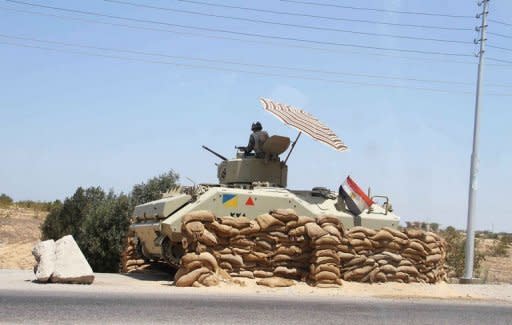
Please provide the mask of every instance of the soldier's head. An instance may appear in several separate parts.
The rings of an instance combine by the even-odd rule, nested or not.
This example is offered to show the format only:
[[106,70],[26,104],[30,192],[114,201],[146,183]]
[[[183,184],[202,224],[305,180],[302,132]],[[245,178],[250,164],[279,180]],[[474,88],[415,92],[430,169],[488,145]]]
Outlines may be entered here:
[[251,129],[253,132],[260,131],[262,130],[262,126],[260,122],[259,121],[254,123],[253,122]]

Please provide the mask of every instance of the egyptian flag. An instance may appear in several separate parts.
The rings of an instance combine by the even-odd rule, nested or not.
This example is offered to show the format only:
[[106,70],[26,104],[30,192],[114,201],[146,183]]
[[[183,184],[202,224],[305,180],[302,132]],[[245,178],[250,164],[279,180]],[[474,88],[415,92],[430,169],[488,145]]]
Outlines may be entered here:
[[340,187],[339,191],[339,195],[344,199],[348,208],[353,214],[358,215],[368,208],[374,203],[354,181],[348,176],[345,181]]

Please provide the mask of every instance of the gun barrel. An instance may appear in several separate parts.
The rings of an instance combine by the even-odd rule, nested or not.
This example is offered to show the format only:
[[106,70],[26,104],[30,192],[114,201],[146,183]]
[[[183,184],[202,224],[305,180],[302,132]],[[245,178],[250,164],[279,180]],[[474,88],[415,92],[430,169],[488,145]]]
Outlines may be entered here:
[[221,159],[225,161],[229,160],[228,159],[220,154],[209,148],[203,145],[202,148],[208,151],[216,156]]

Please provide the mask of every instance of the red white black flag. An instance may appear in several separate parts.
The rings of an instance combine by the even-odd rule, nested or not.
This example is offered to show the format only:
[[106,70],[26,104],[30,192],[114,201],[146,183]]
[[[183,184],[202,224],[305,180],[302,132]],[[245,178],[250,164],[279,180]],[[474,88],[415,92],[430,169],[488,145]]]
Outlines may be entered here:
[[345,181],[340,187],[340,194],[345,201],[349,210],[356,215],[360,214],[367,209],[374,203],[354,181],[348,176]]

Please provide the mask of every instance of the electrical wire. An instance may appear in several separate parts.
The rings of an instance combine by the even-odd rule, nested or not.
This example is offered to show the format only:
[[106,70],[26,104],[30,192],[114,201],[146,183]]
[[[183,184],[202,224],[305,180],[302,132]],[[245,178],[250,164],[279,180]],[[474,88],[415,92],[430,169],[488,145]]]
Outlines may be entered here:
[[[205,65],[198,65],[175,62],[151,60],[95,53],[47,47],[9,42],[0,41],[0,44],[3,44],[18,47],[40,49],[48,51],[68,53],[122,60],[127,61],[142,62],[156,64],[172,65],[184,68],[197,69],[204,69],[228,72],[234,72],[266,76],[316,81],[320,81],[330,83],[335,83],[359,86],[365,86],[383,88],[408,89],[453,94],[472,94],[472,91],[453,91],[444,89],[421,87],[413,87],[391,84],[370,83],[349,81],[334,79],[328,79],[297,75],[293,75],[264,72],[220,67]],[[492,95],[499,96],[512,96],[511,94],[492,93]]]
[[415,24],[409,24],[388,22],[382,21],[359,19],[355,19],[343,17],[325,16],[294,12],[282,11],[249,7],[221,4],[201,1],[187,0],[176,0],[180,2],[204,6],[242,10],[256,12],[268,13],[278,15],[282,15],[296,17],[303,17],[335,21],[342,21],[362,23],[391,26],[425,29],[443,30],[464,31],[472,31],[472,28],[451,27],[445,26]]
[[[175,59],[195,61],[211,63],[215,63],[244,66],[255,68],[260,68],[277,69],[311,73],[316,73],[339,76],[350,76],[389,80],[408,81],[431,83],[451,85],[474,85],[470,82],[441,80],[423,79],[408,77],[389,76],[361,73],[347,72],[305,68],[290,67],[286,66],[251,63],[236,61],[213,59],[202,58],[186,56],[181,56],[152,52],[102,47],[74,43],[48,40],[44,40],[35,38],[15,36],[3,34],[0,34],[0,38],[4,38],[11,39],[43,43],[89,49],[115,52],[151,56],[170,58]],[[512,85],[494,85],[497,87],[508,87],[512,88]]]
[[[220,40],[227,40],[255,44],[261,44],[284,48],[303,49],[327,53],[334,53],[362,55],[366,56],[385,57],[396,59],[413,61],[442,63],[471,65],[475,65],[475,62],[463,61],[448,59],[404,56],[400,54],[363,52],[350,50],[319,47],[262,40],[256,40],[209,34],[194,32],[188,32],[150,27],[139,26],[120,23],[105,22],[99,20],[59,15],[48,13],[36,12],[28,10],[0,7],[0,10],[5,10],[13,12],[60,19],[74,21],[117,27],[127,28],[135,30],[141,30],[145,31],[170,33],[178,35],[206,38]],[[508,67],[507,65],[497,64],[487,64],[493,66]]]
[[132,18],[106,14],[95,12],[64,8],[44,5],[14,0],[5,0],[5,1],[18,4],[55,10],[82,14],[87,15],[109,18],[142,23],[148,23],[175,27],[213,32],[224,33],[235,35],[245,36],[286,41],[290,41],[313,44],[366,49],[383,51],[409,53],[456,57],[473,57],[472,55],[459,53],[435,51],[428,51],[413,49],[392,48],[371,46],[347,43],[342,43],[327,41],[318,41],[310,39],[306,39],[255,33],[244,32],[222,29],[202,27],[187,25],[169,23],[160,21]]
[[346,33],[359,35],[383,37],[421,41],[427,41],[460,44],[473,44],[473,42],[449,39],[430,38],[393,34],[379,33],[355,31],[356,30],[342,29],[318,26],[288,23],[241,17],[230,16],[180,9],[156,6],[119,0],[103,0],[107,2],[131,6],[139,8],[143,8],[188,14],[225,19],[250,22],[253,23],[273,25],[323,31]]
[[512,61],[500,59],[489,57],[487,57],[486,60],[494,61],[495,62],[499,62],[503,63],[512,64]]
[[512,48],[508,48],[497,46],[491,45],[487,45],[487,47],[501,50],[505,51],[512,52]]
[[491,32],[488,31],[487,34],[501,37],[505,38],[509,38],[512,39],[512,36],[511,35],[507,35],[499,33]]
[[511,26],[512,28],[512,24],[510,23],[508,23],[506,22],[493,19],[487,19],[491,22],[507,26]]
[[285,2],[308,5],[326,7],[333,7],[345,9],[357,10],[366,11],[381,12],[399,14],[415,15],[430,16],[434,16],[452,18],[474,18],[473,16],[459,15],[446,14],[440,13],[418,12],[414,11],[402,11],[378,8],[360,7],[351,6],[335,4],[327,3],[306,1],[292,0],[279,0]]

